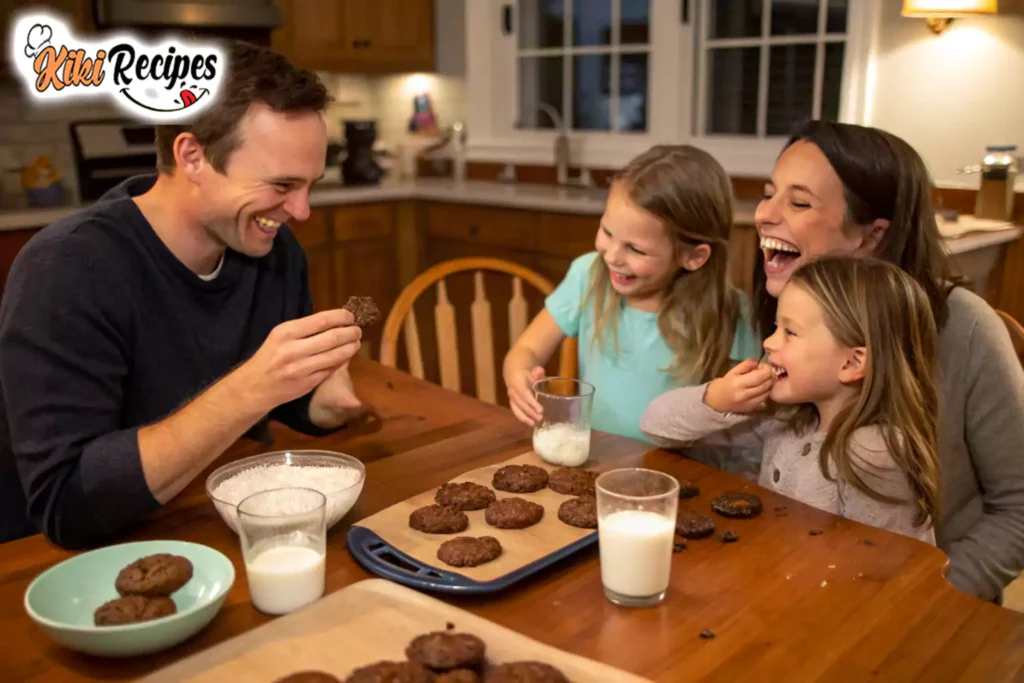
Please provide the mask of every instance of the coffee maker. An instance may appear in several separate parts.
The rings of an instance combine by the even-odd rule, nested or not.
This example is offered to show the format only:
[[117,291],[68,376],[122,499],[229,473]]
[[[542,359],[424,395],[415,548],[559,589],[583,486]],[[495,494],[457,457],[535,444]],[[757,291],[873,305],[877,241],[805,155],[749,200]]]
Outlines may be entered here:
[[345,139],[346,156],[341,165],[342,180],[344,185],[359,185],[374,184],[380,181],[385,171],[377,162],[374,156],[373,146],[376,138],[376,122],[371,120],[347,120],[342,121]]

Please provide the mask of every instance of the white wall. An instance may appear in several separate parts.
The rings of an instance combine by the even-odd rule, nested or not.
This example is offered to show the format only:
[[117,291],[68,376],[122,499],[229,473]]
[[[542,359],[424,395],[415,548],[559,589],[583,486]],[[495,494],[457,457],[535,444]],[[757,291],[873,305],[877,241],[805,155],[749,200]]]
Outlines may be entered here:
[[[915,147],[926,162],[936,184],[942,187],[978,187],[977,175],[956,175],[955,168],[980,163],[986,145],[1016,144],[1020,154],[1024,155],[1024,16],[1013,15],[955,20],[941,35],[933,34],[923,20],[900,17],[900,2],[884,0],[876,66],[876,83],[872,93],[868,123],[898,135]],[[1024,178],[1019,177],[1017,191],[1024,190]]]

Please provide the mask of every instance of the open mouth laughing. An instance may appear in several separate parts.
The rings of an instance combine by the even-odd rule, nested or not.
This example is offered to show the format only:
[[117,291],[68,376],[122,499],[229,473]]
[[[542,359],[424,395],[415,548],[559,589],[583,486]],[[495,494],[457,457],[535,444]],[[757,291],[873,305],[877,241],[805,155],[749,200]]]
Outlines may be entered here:
[[765,257],[765,269],[768,274],[781,273],[792,267],[802,254],[795,245],[776,238],[761,236],[760,245]]
[[259,232],[269,237],[274,237],[282,224],[281,222],[272,220],[272,219],[260,216],[253,217],[253,222]]
[[771,364],[772,371],[775,379],[777,381],[785,378],[788,374],[785,368],[774,364]]
[[636,279],[636,275],[630,275],[609,270],[610,276],[614,283],[621,286],[630,286]]

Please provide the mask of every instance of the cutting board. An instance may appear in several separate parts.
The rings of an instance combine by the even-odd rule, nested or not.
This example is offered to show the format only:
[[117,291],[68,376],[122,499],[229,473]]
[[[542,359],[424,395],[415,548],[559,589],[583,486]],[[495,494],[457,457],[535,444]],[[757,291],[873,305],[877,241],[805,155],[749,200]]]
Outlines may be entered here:
[[[523,529],[500,529],[486,524],[484,510],[465,512],[471,521],[467,530],[454,534],[428,534],[409,527],[409,515],[417,508],[435,503],[436,487],[396,504],[354,524],[350,531],[349,545],[357,559],[370,570],[383,576],[418,588],[473,592],[473,588],[483,586],[477,593],[507,588],[506,576],[517,580],[597,540],[597,530],[572,527],[559,520],[557,515],[560,504],[574,496],[563,495],[546,488],[534,493],[518,494],[496,491],[497,498],[520,497],[542,505],[546,510],[539,524]],[[450,567],[437,558],[437,552],[442,542],[457,536],[494,536],[502,544],[503,554],[494,561],[475,567]],[[449,580],[432,580],[432,572],[403,572],[354,547],[353,538],[360,539],[360,528],[369,530],[390,547],[427,568],[432,568]],[[511,464],[530,464],[552,471],[557,468],[544,462],[532,450],[501,463],[469,471],[455,478],[453,482],[473,482],[492,488],[493,475],[500,467]],[[594,461],[588,461],[588,468],[599,471],[603,468]]]
[[497,664],[520,660],[542,661],[558,668],[573,682],[651,683],[646,679],[545,645],[513,631],[405,587],[380,579],[368,579],[340,590],[299,611],[276,619],[260,627],[182,660],[144,679],[153,683],[167,682],[218,683],[223,681],[270,682],[296,671],[313,669],[328,672],[343,680],[356,668],[382,660],[402,661],[406,645],[417,635],[446,628],[450,622],[458,632],[472,633],[486,642],[488,662]]

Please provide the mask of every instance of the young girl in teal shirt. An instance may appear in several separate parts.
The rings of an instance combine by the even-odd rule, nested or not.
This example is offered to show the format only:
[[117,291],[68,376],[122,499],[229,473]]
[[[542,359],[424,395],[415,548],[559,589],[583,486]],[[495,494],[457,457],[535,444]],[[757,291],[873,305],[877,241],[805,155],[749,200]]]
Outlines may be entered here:
[[503,373],[514,415],[530,427],[539,422],[543,414],[532,389],[534,382],[544,376],[543,368],[566,336],[578,338],[579,379],[596,386],[591,423],[593,429],[646,440],[638,425],[645,408],[655,398],[672,389],[709,381],[727,371],[735,362],[760,356],[760,346],[749,322],[748,306],[742,293],[729,283],[729,234],[732,224],[732,185],[722,166],[708,154],[691,146],[657,146],[633,160],[613,181],[595,241],[595,250],[576,259],[563,280],[505,358]]

